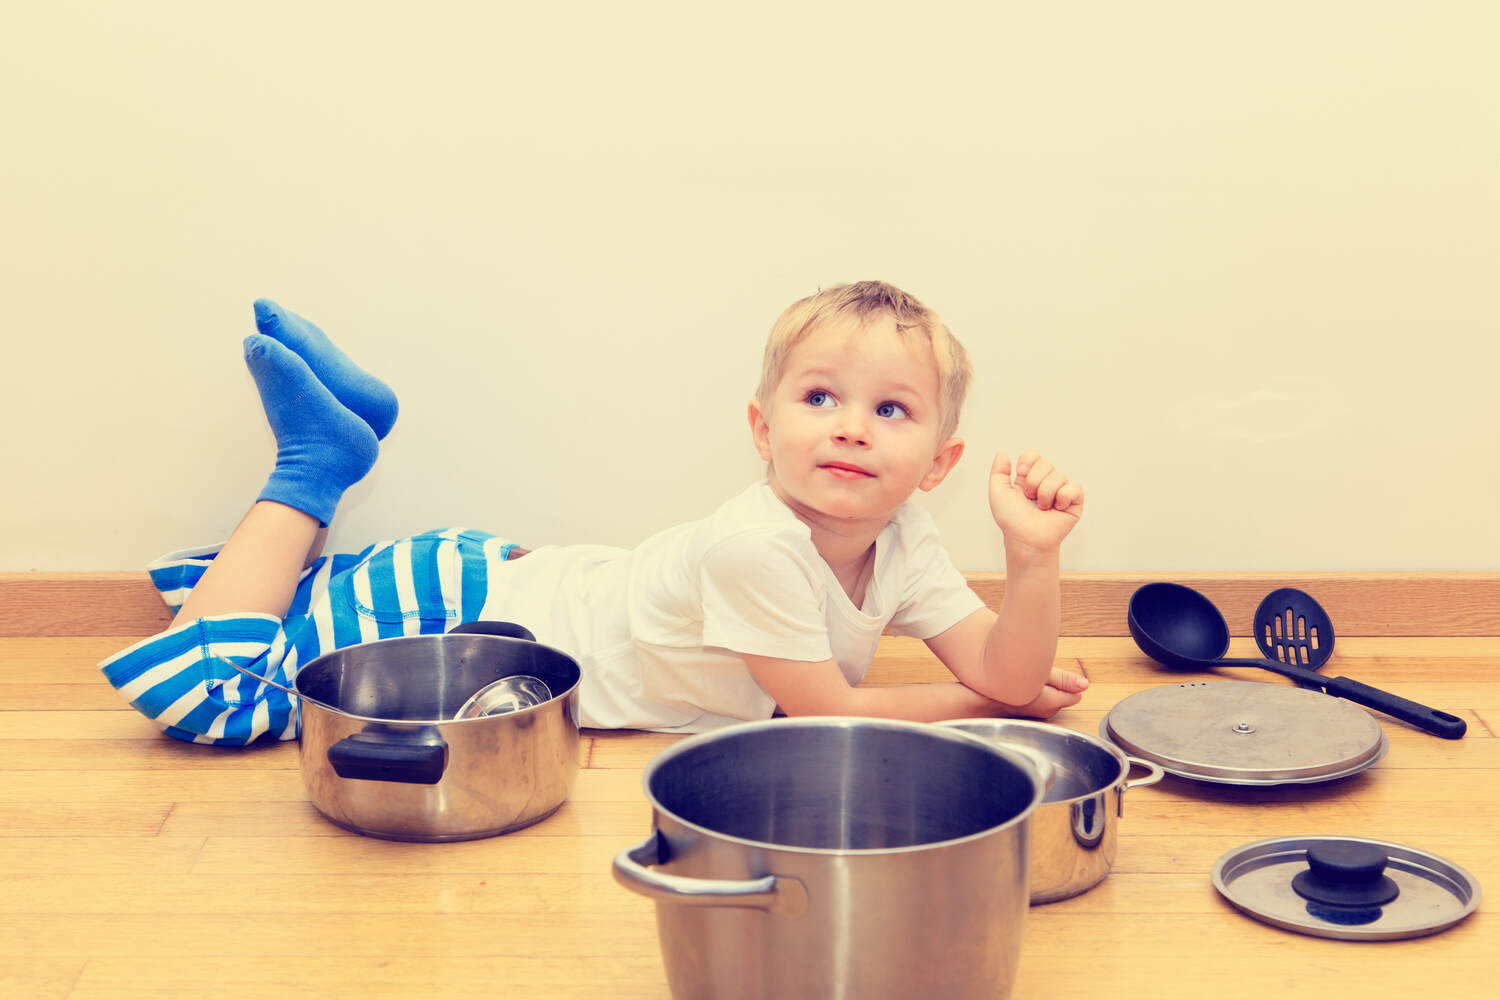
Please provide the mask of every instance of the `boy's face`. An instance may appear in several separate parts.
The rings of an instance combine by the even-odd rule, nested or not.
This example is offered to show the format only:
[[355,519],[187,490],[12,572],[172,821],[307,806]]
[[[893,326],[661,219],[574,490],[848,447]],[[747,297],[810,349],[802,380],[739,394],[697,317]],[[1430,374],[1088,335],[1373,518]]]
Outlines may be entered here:
[[796,512],[842,519],[884,521],[918,489],[929,490],[941,482],[961,454],[964,445],[956,438],[942,440],[938,369],[929,344],[920,335],[903,338],[888,315],[871,321],[861,329],[855,321],[815,329],[793,348],[771,399],[752,401],[749,416],[757,451],[770,465],[770,483],[776,494]]

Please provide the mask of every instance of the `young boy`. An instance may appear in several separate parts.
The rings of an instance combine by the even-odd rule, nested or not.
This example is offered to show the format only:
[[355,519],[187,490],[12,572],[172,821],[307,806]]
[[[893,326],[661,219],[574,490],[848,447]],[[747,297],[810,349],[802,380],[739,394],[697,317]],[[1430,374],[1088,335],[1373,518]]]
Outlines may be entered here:
[[[549,546],[528,552],[488,533],[451,528],[373,546],[355,555],[321,556],[323,536],[344,490],[367,474],[398,413],[395,396],[382,382],[358,368],[311,323],[263,299],[254,306],[259,333],[245,340],[245,354],[278,444],[276,466],[256,503],[222,547],[174,553],[151,565],[152,579],[178,612],[169,630],[105,660],[100,669],[133,705],[178,739],[240,745],[267,733],[295,739],[298,716],[290,696],[236,672],[225,660],[285,685],[318,654],[366,640],[446,631],[461,622],[499,619],[523,624],[542,642],[571,653],[584,668],[578,707],[582,726],[694,732],[775,713],[896,717],[928,721],[990,715],[1049,716],[1080,699],[1087,679],[1052,667],[1059,624],[1059,545],[1082,514],[1083,490],[1035,452],[995,456],[990,479],[990,509],[1005,538],[1007,587],[999,614],[985,607],[950,563],[930,516],[908,499],[941,483],[965,449],[954,433],[970,375],[965,352],[936,315],[912,296],[882,282],[829,287],[788,307],[770,331],[760,385],[747,413],[754,445],[767,464],[767,477],[701,520],[664,531],[631,550],[602,546]],[[859,688],[884,632],[921,637],[956,678],[950,683]]]

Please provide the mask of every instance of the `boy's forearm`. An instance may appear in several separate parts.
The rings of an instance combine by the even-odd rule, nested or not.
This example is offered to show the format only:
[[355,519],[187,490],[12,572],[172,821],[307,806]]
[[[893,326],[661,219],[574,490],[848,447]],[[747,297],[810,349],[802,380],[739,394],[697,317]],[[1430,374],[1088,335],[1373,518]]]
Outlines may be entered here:
[[1014,548],[1007,546],[1005,594],[997,617],[986,638],[983,653],[983,665],[986,682],[981,689],[987,696],[1012,704],[1027,704],[1039,694],[1046,682],[1055,657],[1060,627],[1060,558],[1058,550],[1042,551]]
[[950,682],[917,684],[850,688],[839,706],[821,707],[812,712],[799,713],[788,710],[787,715],[804,714],[835,714],[862,717],[887,718],[923,722],[932,722],[992,715],[1003,707],[960,683]]

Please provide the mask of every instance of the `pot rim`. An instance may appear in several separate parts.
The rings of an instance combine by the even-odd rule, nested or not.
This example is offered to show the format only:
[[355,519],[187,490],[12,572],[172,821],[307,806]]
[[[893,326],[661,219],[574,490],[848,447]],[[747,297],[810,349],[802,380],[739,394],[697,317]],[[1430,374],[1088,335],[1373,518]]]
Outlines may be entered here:
[[[692,735],[663,750],[649,763],[642,776],[642,789],[653,810],[653,829],[659,816],[669,816],[678,825],[721,842],[764,850],[809,856],[872,857],[898,855],[974,842],[1026,822],[1042,803],[1045,792],[1044,783],[1035,772],[1035,765],[1023,755],[958,729],[933,724],[891,719],[850,716],[797,716],[766,719],[735,724]],[[864,728],[901,730],[946,740],[980,746],[993,755],[1019,767],[1032,778],[1033,795],[1028,805],[1007,821],[961,837],[894,847],[864,848],[830,848],[780,844],[727,834],[688,820],[663,805],[652,792],[650,785],[652,776],[667,763],[701,745],[729,735],[771,728],[792,726],[803,728]]]
[[[494,722],[498,720],[519,718],[545,710],[559,702],[573,702],[582,680],[582,668],[572,656],[552,646],[518,638],[477,633],[434,633],[426,635],[398,636],[369,641],[329,651],[298,667],[292,683],[293,693],[299,702],[299,712],[303,705],[310,705],[330,714],[368,724],[372,723],[389,726],[408,726],[416,728]],[[565,690],[536,705],[503,714],[462,718],[402,719],[362,715],[344,710],[303,693],[301,683],[305,673],[325,659],[331,659],[354,649],[401,643],[430,645],[435,640],[445,639],[450,635],[467,640],[507,643],[526,643],[546,649],[570,662],[577,672],[577,679]]]
[[974,731],[982,727],[1030,729],[1078,738],[1091,745],[1106,752],[1118,762],[1120,770],[1113,780],[1097,789],[1068,798],[1056,799],[1042,802],[1043,806],[1067,805],[1096,797],[1102,793],[1118,788],[1129,781],[1132,768],[1134,764],[1124,751],[1100,737],[1064,726],[1039,720],[971,718],[947,720],[936,724],[989,741]]

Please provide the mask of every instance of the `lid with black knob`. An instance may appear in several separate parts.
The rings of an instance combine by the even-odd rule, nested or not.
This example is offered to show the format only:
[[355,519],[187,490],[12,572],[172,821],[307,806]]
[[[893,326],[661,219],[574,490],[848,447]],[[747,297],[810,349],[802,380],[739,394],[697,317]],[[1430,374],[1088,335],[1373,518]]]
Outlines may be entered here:
[[1360,838],[1318,836],[1277,838],[1244,845],[1221,856],[1211,872],[1215,887],[1234,907],[1268,924],[1309,935],[1350,940],[1391,940],[1429,935],[1453,926],[1477,908],[1482,894],[1476,880],[1464,869],[1431,853],[1400,845]]

